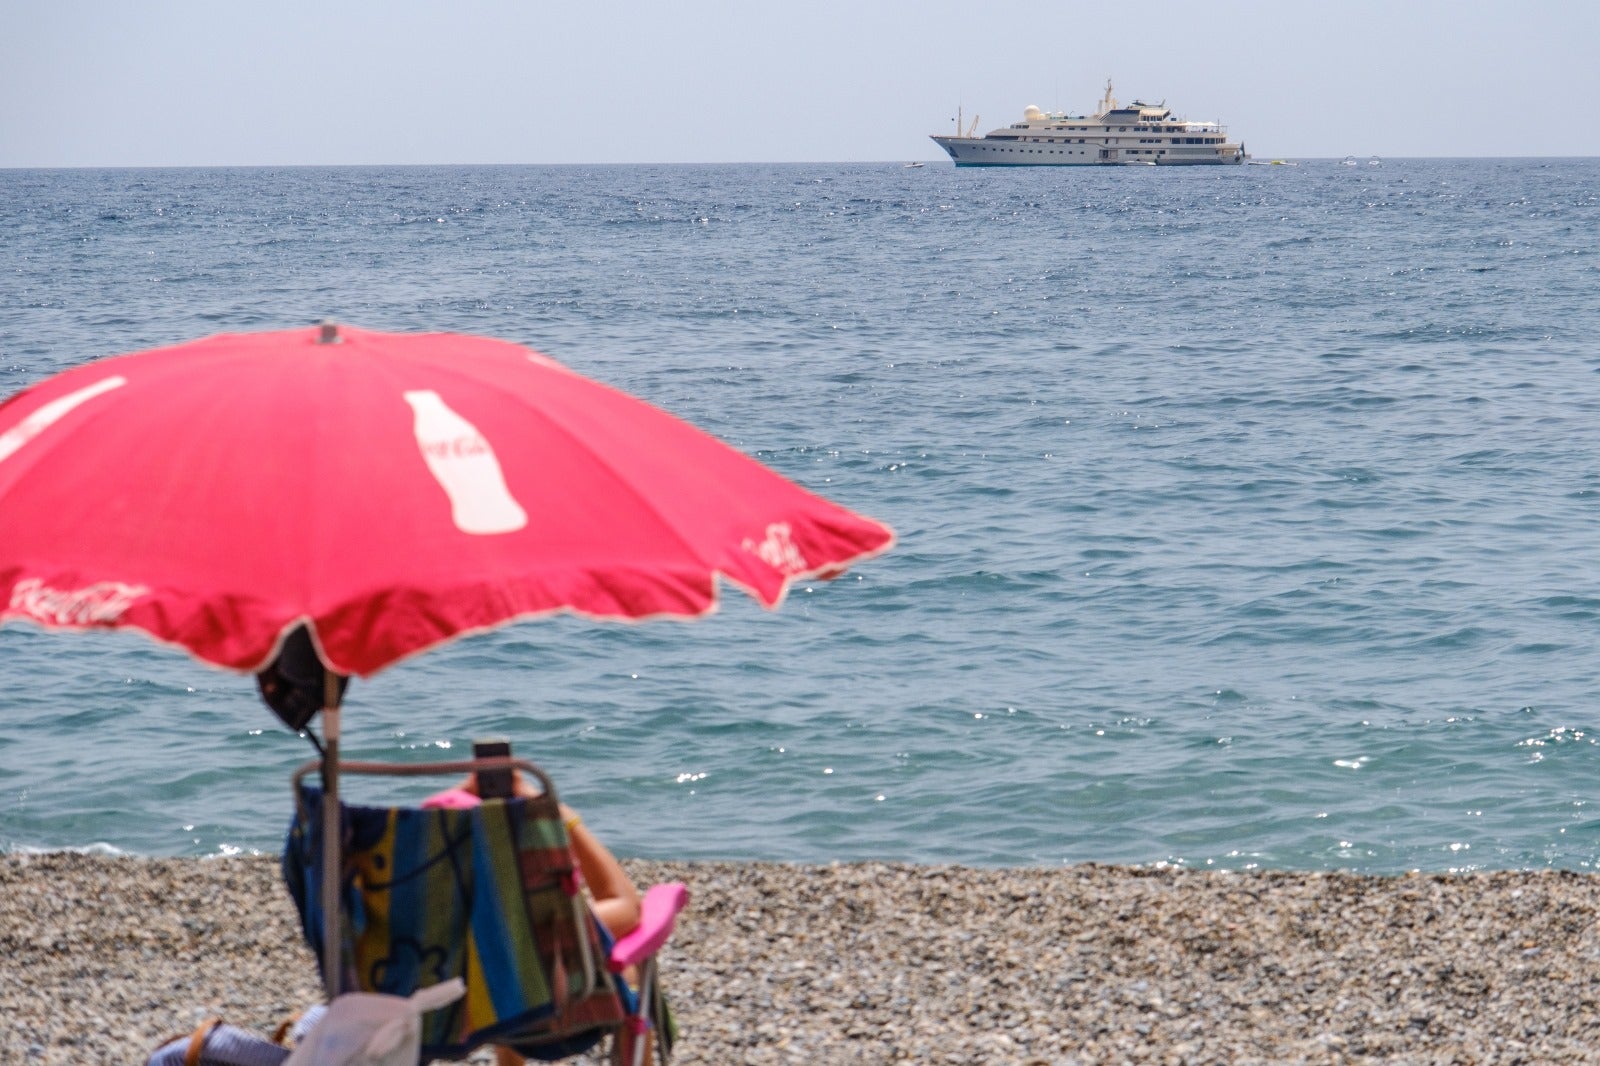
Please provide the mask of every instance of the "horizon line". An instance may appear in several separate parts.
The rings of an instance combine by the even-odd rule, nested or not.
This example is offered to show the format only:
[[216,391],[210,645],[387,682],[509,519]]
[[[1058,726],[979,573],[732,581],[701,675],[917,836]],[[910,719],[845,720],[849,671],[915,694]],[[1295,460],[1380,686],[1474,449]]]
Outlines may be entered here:
[[[819,160],[656,161],[524,162],[406,162],[218,163],[97,163],[75,164],[0,164],[0,171],[235,169],[332,169],[347,168],[514,167],[781,166],[903,165],[909,162],[945,164],[955,168],[953,161],[942,155],[935,157],[907,158]],[[1250,155],[1252,160],[1273,159],[1315,161],[1340,161],[1351,158],[1428,161],[1457,160],[1583,160],[1600,159],[1600,154],[1573,155],[1450,155],[1386,156],[1371,152],[1328,155]],[[961,169],[1093,169],[1100,164],[1069,166],[1038,164]]]

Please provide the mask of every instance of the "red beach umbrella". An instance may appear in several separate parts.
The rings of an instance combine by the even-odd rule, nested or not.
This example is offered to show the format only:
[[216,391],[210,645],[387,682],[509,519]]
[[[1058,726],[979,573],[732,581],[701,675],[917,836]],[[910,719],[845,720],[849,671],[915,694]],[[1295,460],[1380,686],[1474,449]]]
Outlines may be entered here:
[[325,325],[315,328],[211,338],[92,362],[52,377],[0,403],[0,623],[20,617],[54,629],[134,628],[221,667],[253,672],[270,663],[288,634],[304,625],[329,672],[323,711],[325,977],[337,994],[339,675],[367,675],[456,636],[560,610],[617,620],[699,616],[715,609],[719,576],[775,608],[793,581],[832,574],[893,544],[890,529],[820,498],[683,421],[510,342],[455,334],[389,334]]
[[329,669],[364,676],[455,636],[559,610],[610,620],[702,615],[715,608],[719,575],[773,608],[794,580],[831,574],[892,544],[888,528],[822,499],[679,419],[507,341],[451,334],[406,335],[329,327],[225,336],[91,362],[48,379],[0,404],[0,620],[22,618],[56,628],[135,627],[221,667],[251,671],[269,662],[286,630],[306,622]]

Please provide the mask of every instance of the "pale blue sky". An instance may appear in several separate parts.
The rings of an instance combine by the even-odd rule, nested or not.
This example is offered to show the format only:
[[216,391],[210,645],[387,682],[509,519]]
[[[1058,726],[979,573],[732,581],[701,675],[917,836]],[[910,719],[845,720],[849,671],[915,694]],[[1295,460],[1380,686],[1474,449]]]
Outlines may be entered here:
[[1223,120],[1255,157],[1600,155],[1600,3],[1595,0],[1326,0],[1322,2],[950,2],[698,0],[554,3],[531,0],[104,0],[0,0],[0,166],[831,161],[943,159],[926,135],[951,130],[958,105],[985,130],[1016,119],[1026,104],[1090,111],[1109,74],[1121,99],[1163,99],[1187,118]]

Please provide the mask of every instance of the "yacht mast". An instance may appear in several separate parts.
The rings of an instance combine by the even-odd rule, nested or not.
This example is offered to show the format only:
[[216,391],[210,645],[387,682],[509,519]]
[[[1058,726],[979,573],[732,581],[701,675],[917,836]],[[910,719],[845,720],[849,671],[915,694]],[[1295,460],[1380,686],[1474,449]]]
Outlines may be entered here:
[[1105,92],[1100,105],[1100,110],[1095,117],[1100,117],[1108,112],[1116,109],[1118,105],[1113,95],[1112,79],[1108,76]]

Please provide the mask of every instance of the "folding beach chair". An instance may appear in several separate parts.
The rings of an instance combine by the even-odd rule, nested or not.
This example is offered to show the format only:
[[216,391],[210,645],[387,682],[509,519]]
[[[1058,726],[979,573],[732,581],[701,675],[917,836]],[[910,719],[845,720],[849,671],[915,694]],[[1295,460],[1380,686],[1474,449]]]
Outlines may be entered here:
[[[614,943],[587,907],[554,788],[542,770],[523,759],[426,764],[343,763],[343,773],[401,775],[456,773],[512,765],[540,781],[540,797],[485,801],[472,807],[376,808],[342,804],[341,975],[330,987],[403,996],[457,976],[467,985],[461,1000],[423,1016],[421,1061],[462,1057],[485,1043],[503,1044],[532,1059],[557,1059],[584,1052],[611,1035],[613,1061],[637,1066],[649,1057],[667,1061],[674,1033],[657,980],[656,958],[688,896],[683,884],[655,885],[644,894],[640,927]],[[323,959],[321,897],[321,791],[302,780],[318,764],[312,761],[295,773],[296,810],[282,864],[309,946]],[[631,967],[639,975],[636,989],[621,977]]]

